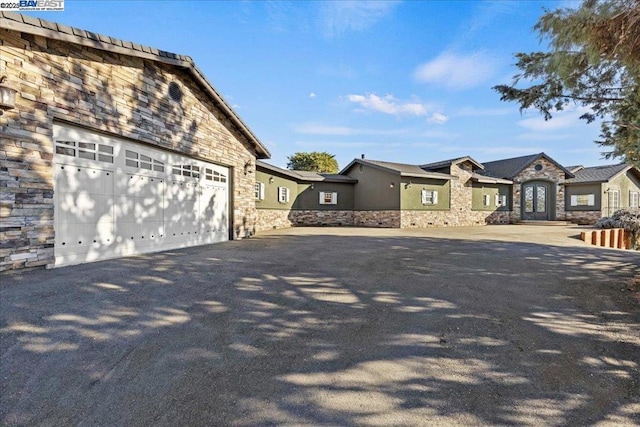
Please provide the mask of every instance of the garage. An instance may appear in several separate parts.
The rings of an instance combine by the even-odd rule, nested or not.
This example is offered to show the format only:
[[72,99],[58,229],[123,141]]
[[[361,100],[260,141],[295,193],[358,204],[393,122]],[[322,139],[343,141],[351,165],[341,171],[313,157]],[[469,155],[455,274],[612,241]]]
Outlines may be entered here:
[[229,168],[127,140],[65,124],[54,123],[54,195],[55,265],[60,266],[100,260],[129,255],[221,242],[229,239],[228,193],[229,185]]

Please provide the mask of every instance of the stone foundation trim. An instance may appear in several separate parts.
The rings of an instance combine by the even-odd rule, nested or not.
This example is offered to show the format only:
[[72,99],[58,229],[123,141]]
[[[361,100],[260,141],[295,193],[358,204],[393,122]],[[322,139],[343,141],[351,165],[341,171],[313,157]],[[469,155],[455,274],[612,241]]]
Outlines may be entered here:
[[583,225],[592,225],[596,223],[602,216],[601,211],[565,211],[565,220],[578,224]]

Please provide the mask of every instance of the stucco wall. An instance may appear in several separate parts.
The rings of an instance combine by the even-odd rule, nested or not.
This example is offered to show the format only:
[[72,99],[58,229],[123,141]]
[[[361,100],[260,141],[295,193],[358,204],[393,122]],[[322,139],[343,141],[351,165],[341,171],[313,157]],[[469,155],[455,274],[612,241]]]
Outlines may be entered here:
[[[248,159],[255,163],[255,153],[250,144],[185,72],[179,68],[152,61],[2,29],[0,52],[0,75],[7,75],[9,83],[17,87],[16,108],[0,116],[1,135],[0,140],[0,221],[0,270],[49,265],[54,262],[53,193],[52,161],[53,157],[52,131],[54,119],[174,151],[232,168],[232,219],[233,238],[247,236],[253,228],[256,214],[253,193],[254,173],[244,173],[244,166]],[[169,83],[176,83],[184,93],[181,103],[168,98]]]

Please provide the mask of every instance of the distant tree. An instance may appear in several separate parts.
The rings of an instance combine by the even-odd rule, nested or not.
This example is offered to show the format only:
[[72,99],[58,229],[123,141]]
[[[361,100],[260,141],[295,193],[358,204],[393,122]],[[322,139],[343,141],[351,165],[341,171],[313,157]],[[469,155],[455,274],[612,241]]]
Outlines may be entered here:
[[[522,110],[532,107],[540,111],[546,120],[572,103],[588,107],[591,109],[580,117],[588,123],[601,118],[601,134],[597,144],[612,149],[604,154],[606,158],[621,157],[635,166],[640,165],[640,0],[586,0],[577,8],[568,8],[545,12],[534,27],[541,39],[549,41],[549,52],[516,53],[517,67],[522,71],[515,76],[512,85],[498,85],[493,88],[501,94],[501,101],[516,101]],[[529,87],[517,87],[520,81],[528,82]]]
[[335,158],[335,155],[325,152],[315,152],[298,152],[288,157],[288,161],[287,168],[294,170],[311,171],[321,173],[338,173],[338,164]]

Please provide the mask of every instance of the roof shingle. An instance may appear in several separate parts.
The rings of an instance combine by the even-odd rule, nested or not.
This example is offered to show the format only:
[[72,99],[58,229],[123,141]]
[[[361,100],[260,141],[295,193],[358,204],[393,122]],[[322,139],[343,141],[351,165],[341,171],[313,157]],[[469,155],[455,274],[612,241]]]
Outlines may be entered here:
[[625,163],[620,163],[622,164],[604,166],[588,167],[581,169],[575,172],[575,177],[570,179],[565,180],[565,184],[584,183],[589,183],[606,182],[618,175],[626,170],[631,168],[631,166]]

